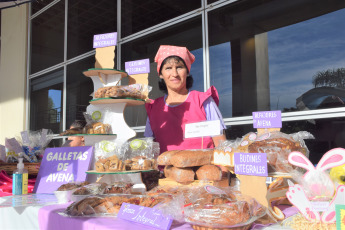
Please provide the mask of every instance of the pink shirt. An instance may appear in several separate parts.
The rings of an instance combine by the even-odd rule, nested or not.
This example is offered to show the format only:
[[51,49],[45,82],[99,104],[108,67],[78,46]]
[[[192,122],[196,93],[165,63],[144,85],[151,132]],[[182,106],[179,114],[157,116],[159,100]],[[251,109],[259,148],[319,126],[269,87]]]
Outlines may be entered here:
[[[185,102],[173,107],[166,105],[164,98],[164,96],[152,101],[150,104],[145,104],[152,131],[155,137],[158,143],[159,141],[161,153],[168,150],[185,149],[191,149],[212,148],[214,147],[213,142],[211,137],[197,138],[193,138],[183,139],[185,124],[197,122],[206,121],[206,113],[203,104],[211,95],[217,106],[219,102],[218,92],[213,85],[210,89],[205,92],[194,91],[190,91],[189,95]],[[221,118],[221,123],[223,123]]]

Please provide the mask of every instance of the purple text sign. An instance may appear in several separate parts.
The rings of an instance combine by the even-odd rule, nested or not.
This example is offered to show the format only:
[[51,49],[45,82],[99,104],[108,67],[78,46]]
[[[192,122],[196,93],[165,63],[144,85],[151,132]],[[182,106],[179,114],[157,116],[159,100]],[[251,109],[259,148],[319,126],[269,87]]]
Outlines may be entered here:
[[132,61],[128,62],[125,62],[125,71],[130,75],[138,74],[149,73],[150,71],[150,66],[149,59],[143,59],[141,60]]
[[117,33],[116,32],[110,33],[94,35],[93,44],[93,48],[98,48],[112,46],[116,46],[117,40]]
[[253,127],[256,128],[280,128],[282,127],[281,112],[280,110],[276,111],[266,111],[254,112],[252,113],[253,117]]
[[243,175],[264,176],[268,176],[267,163],[267,158],[266,153],[235,153],[234,156],[235,174]]
[[72,182],[78,182],[86,180],[86,172],[89,168],[92,157],[93,151],[93,146],[82,146],[80,147],[71,147],[51,148],[47,148],[45,151],[34,187],[33,193],[51,193],[57,189],[60,185]]
[[163,229],[165,230],[170,229],[171,224],[172,224],[173,219],[162,214],[159,210],[152,208],[145,207],[137,205],[125,203],[123,203],[117,215],[117,217],[123,219],[131,221],[149,226],[159,229]]

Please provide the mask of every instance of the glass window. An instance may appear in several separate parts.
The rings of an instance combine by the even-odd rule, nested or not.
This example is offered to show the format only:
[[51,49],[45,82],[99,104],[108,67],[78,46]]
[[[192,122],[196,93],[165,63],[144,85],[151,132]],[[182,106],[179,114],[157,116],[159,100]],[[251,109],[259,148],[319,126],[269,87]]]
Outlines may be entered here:
[[68,6],[68,25],[67,38],[68,42],[67,47],[67,58],[69,59],[87,52],[93,50],[93,35],[98,34],[108,33],[117,31],[117,1],[99,0],[90,0],[88,1],[76,0],[74,1],[69,1]]
[[122,37],[125,37],[168,20],[189,12],[193,10],[197,9],[201,7],[201,0],[191,0],[187,1],[183,0],[166,1],[154,0],[143,1],[139,0],[124,0],[120,2],[122,7],[121,16],[122,23],[121,27]]
[[337,76],[345,76],[345,69],[343,64],[345,60],[345,55],[338,51],[345,49],[345,42],[341,39],[345,36],[344,12],[345,2],[332,1],[328,2],[320,1],[298,1],[291,3],[274,0],[267,0],[263,1],[239,1],[218,9],[209,12],[208,22],[210,58],[211,84],[216,86],[220,94],[220,108],[224,117],[248,116],[254,111],[277,110],[290,111],[336,107],[343,106],[345,99],[342,89],[337,89],[344,87]]
[[[149,95],[149,98],[154,99],[164,95],[158,88],[158,81],[159,79],[157,71],[157,66],[154,59],[160,45],[168,45],[185,46],[195,55],[196,59],[192,65],[190,74],[193,76],[194,82],[192,90],[204,91],[203,65],[202,38],[202,26],[201,17],[199,16],[194,19],[175,25],[163,30],[140,39],[130,42],[124,44],[121,48],[122,54],[121,52],[122,61],[121,65],[124,70],[125,62],[149,58],[151,63],[150,68],[149,81],[149,85],[152,86],[152,90]],[[134,106],[136,107],[127,107],[125,113],[125,118],[129,126],[144,126],[146,121],[146,112],[144,107]],[[121,84],[129,84],[125,80]]]
[[57,64],[63,62],[64,58],[64,28],[65,10],[64,1],[61,1],[55,5],[33,19],[31,21],[31,26],[32,30],[31,35],[31,67],[30,72],[31,74],[52,66]]
[[50,129],[56,134],[62,132],[63,126],[62,128],[63,102],[63,68],[55,71],[48,73],[40,77],[34,78],[30,80],[30,130]]
[[85,112],[90,100],[92,99],[91,95],[94,89],[92,81],[90,77],[86,77],[82,72],[90,68],[94,67],[95,60],[94,56],[92,56],[77,62],[68,65],[67,68],[67,85],[66,83],[67,88],[66,109],[66,122],[67,128],[76,120],[84,120],[83,112]]
[[31,12],[32,16],[34,14],[46,6],[54,1],[55,0],[45,0],[43,1],[32,1],[31,4],[31,8],[32,10],[31,9],[32,14]]
[[271,109],[278,109],[284,111],[306,110],[339,107],[345,106],[345,53],[341,51],[345,49],[345,42],[343,38],[345,37],[345,8],[338,11],[323,15],[300,23],[275,30],[268,33],[268,48],[269,57]]

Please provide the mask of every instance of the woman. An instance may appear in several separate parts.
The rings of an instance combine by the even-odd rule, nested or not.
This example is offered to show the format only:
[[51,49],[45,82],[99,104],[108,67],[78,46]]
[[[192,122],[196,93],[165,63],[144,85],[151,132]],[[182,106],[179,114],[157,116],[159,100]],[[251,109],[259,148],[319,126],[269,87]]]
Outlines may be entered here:
[[[148,117],[144,136],[149,137],[154,137],[160,145],[161,153],[169,150],[190,149],[213,148],[218,145],[221,140],[226,140],[223,131],[225,127],[221,114],[218,108],[219,99],[217,91],[213,86],[205,92],[189,91],[193,84],[193,78],[189,74],[191,66],[195,59],[194,55],[190,53],[188,49],[184,47],[161,45],[157,53],[155,59],[157,63],[157,71],[160,78],[159,87],[166,95],[155,100],[152,100],[151,103],[145,105],[147,111]],[[184,139],[184,135],[185,125],[189,123],[201,122],[211,120],[219,120],[221,128],[221,135],[213,137],[193,138]]]
[[[84,141],[84,137],[82,136],[69,136],[68,139],[70,141],[69,144],[70,147],[84,146],[85,145]],[[70,125],[70,129],[80,130],[80,132],[81,134],[84,127],[86,124],[86,122],[82,120],[76,120]]]

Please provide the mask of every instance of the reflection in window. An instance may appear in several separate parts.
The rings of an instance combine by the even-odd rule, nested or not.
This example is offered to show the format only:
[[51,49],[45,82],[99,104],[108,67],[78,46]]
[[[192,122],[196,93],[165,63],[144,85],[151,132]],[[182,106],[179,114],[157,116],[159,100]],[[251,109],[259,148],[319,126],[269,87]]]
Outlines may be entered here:
[[55,0],[45,0],[43,1],[32,1],[31,4],[31,8],[32,14],[31,12],[32,16],[34,14],[48,5],[54,1]]
[[83,112],[85,112],[90,100],[92,99],[91,94],[94,90],[92,81],[90,77],[86,77],[82,72],[90,68],[94,67],[95,60],[94,56],[93,56],[71,64],[67,66],[67,82],[66,87],[67,85],[66,106],[66,124],[67,128],[76,120],[84,120]]
[[67,35],[68,41],[67,48],[68,46],[67,54],[67,58],[69,59],[87,52],[92,50],[93,39],[93,35],[98,34],[108,33],[117,31],[117,1],[99,0],[84,1],[82,0],[77,0],[73,1],[69,1],[68,10],[68,30]]
[[[340,51],[345,49],[345,42],[343,38],[345,37],[345,9],[331,13],[290,26],[275,30],[268,33],[269,49],[269,56],[271,100],[271,109],[278,109],[284,111],[307,110],[344,106],[345,96],[345,85],[341,82],[345,82],[345,53]],[[313,84],[314,78],[320,84]]]
[[31,74],[47,68],[57,64],[63,62],[64,58],[64,30],[65,8],[64,1],[60,1],[50,8],[31,20],[32,35],[31,42],[31,67],[30,72]]
[[62,117],[63,113],[62,109],[63,107],[62,103],[63,93],[63,71],[62,69],[46,74],[41,77],[35,78],[30,81],[30,130],[50,129],[55,133],[60,133],[62,129]]
[[220,100],[219,108],[222,113],[222,117],[232,117],[232,79],[231,56],[231,46],[230,42],[226,42],[228,43],[224,43],[217,45],[211,46],[209,47],[210,63],[210,75],[211,85],[214,85],[217,89],[219,94]]
[[121,25],[122,37],[125,37],[168,20],[189,12],[196,9],[201,7],[201,0],[188,0],[190,1],[180,0],[168,1],[148,0],[144,1],[140,0],[121,0],[122,14],[122,21]]
[[[157,71],[157,66],[154,59],[160,45],[168,45],[185,46],[195,55],[196,59],[191,68],[191,75],[193,76],[194,82],[192,90],[204,91],[203,89],[204,85],[203,74],[202,29],[201,17],[197,17],[197,18],[178,24],[146,37],[134,41],[126,43],[121,47],[122,55],[121,53],[122,61],[121,65],[123,70],[125,67],[125,62],[149,58],[151,63],[150,65],[149,84],[152,88],[148,98],[155,99],[164,95],[158,88],[158,81],[159,79]],[[144,126],[146,121],[146,112],[144,106],[135,106],[133,107],[127,107],[124,116],[128,125],[131,126]],[[121,84],[128,84],[125,79]]]

